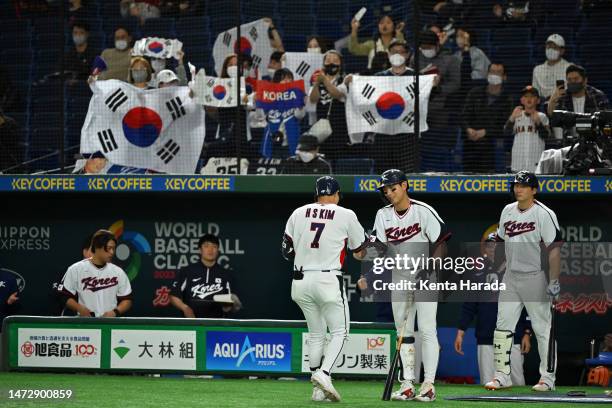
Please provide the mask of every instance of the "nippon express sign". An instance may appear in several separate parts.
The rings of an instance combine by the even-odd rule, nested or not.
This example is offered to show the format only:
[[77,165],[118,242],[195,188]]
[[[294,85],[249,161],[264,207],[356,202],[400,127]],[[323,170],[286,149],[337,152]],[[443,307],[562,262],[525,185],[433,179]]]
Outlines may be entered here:
[[254,371],[291,372],[291,333],[263,332],[207,331],[206,336],[206,370],[240,371]]

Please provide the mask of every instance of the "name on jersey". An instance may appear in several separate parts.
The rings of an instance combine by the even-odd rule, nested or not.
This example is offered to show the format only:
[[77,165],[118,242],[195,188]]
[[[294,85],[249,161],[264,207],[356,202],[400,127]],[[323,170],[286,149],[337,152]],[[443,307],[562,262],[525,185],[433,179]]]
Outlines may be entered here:
[[305,217],[310,218],[322,219],[329,220],[333,220],[335,215],[335,210],[324,209],[312,208],[307,208],[306,210]]
[[81,280],[83,286],[83,290],[89,290],[94,292],[118,285],[118,281],[117,277],[98,278],[94,277],[88,277]]
[[522,125],[517,125],[515,129],[516,133],[522,133],[526,132],[531,133],[536,133],[536,128],[532,125],[526,125],[528,126]]
[[385,234],[388,241],[399,242],[403,242],[410,239],[415,236],[419,234],[422,230],[418,222],[410,226],[402,228],[398,227],[393,227],[385,229]]
[[535,222],[525,222],[521,223],[516,221],[508,221],[504,223],[505,234],[510,237],[512,237],[528,232],[535,230]]

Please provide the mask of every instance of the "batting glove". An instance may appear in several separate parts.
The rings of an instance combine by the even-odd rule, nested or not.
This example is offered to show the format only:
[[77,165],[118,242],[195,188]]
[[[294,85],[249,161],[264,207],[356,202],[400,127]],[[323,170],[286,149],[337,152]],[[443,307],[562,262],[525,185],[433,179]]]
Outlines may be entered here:
[[558,279],[554,279],[550,281],[546,291],[549,296],[553,298],[557,298],[559,296],[561,288],[560,283]]

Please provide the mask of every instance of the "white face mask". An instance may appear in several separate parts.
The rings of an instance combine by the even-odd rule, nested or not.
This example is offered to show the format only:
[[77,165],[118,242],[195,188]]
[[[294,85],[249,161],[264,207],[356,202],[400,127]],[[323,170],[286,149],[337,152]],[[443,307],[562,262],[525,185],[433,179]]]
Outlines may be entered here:
[[546,56],[547,60],[551,61],[555,61],[559,59],[560,55],[560,51],[552,48],[546,48]]
[[238,75],[238,70],[237,66],[231,66],[227,68],[227,74],[228,74],[230,78],[236,78]]
[[311,47],[313,48],[308,48],[307,51],[309,53],[320,54],[321,52],[321,48],[319,47]]
[[503,80],[503,79],[501,76],[492,74],[490,74],[487,76],[487,80],[490,85],[498,85],[502,84]]
[[435,48],[433,49],[421,49],[423,56],[430,59],[435,57],[436,55],[436,50]]
[[310,152],[300,151],[296,151],[297,154],[301,161],[307,163],[311,162],[316,157],[316,153]]
[[270,78],[273,78],[276,71],[275,69],[269,68],[268,69],[268,76],[269,74]]
[[115,46],[117,49],[122,51],[126,49],[128,45],[127,41],[125,40],[118,40],[116,41],[115,42]]
[[403,66],[401,65],[405,64],[405,57],[399,54],[394,54],[390,56],[389,60],[392,66],[396,67]]
[[84,35],[73,35],[73,40],[74,44],[78,46],[86,43],[87,39],[88,38]]
[[164,69],[165,69],[166,63],[165,65],[165,60],[158,59],[154,59],[151,63],[152,67],[155,72],[158,72]]

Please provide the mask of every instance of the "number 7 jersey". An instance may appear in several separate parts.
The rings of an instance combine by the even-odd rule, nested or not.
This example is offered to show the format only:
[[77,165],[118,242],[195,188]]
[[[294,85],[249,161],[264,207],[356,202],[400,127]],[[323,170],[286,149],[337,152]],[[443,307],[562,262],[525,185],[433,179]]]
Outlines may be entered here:
[[346,254],[345,247],[353,251],[359,250],[365,240],[365,232],[353,211],[334,204],[325,204],[313,203],[298,208],[294,211],[287,222],[285,230],[285,237],[291,240],[295,251],[294,268],[298,270],[309,271],[338,270],[342,268]]

